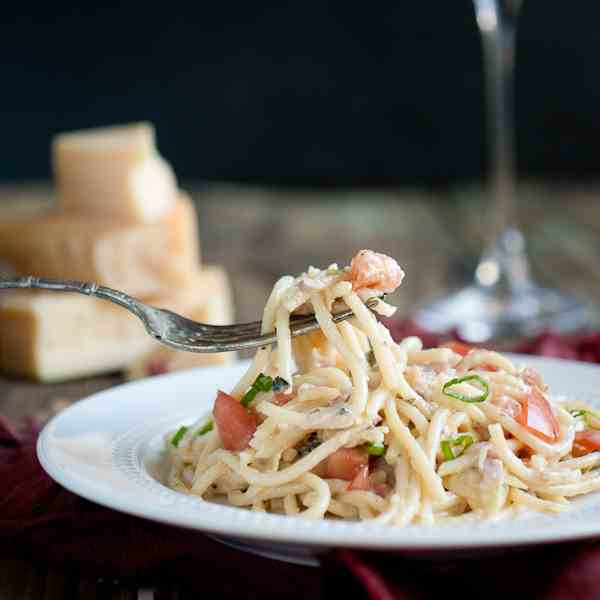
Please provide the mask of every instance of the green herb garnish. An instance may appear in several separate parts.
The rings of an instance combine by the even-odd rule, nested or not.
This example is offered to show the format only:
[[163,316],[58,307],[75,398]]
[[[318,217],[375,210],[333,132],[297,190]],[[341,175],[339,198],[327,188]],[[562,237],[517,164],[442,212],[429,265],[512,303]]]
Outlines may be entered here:
[[593,429],[600,429],[600,415],[591,411],[585,410],[578,410],[574,409],[569,411],[571,415],[575,418],[582,417],[587,427]]
[[[440,448],[445,460],[452,460],[460,456],[469,446],[473,444],[474,440],[472,436],[468,434],[463,434],[452,440],[444,440],[440,442]],[[462,447],[458,454],[454,454],[453,447]]]
[[289,387],[289,383],[284,379],[278,376],[276,376],[272,384],[272,390],[276,393],[288,388]]
[[262,373],[260,373],[255,380],[248,391],[244,395],[241,400],[241,404],[246,407],[251,403],[259,392],[267,392],[271,390],[273,385],[273,379],[269,376],[267,376]]
[[473,437],[469,434],[463,434],[459,436],[453,441],[453,446],[456,446],[463,445],[465,450],[467,448],[474,443],[474,441]]
[[[489,394],[489,387],[487,382],[478,375],[468,375],[466,376],[452,379],[445,383],[442,389],[443,394],[467,403],[479,403],[485,401]],[[477,381],[483,388],[483,393],[476,396],[468,396],[458,392],[454,392],[449,389],[453,386],[462,383],[469,381]]]
[[213,430],[214,426],[214,422],[210,419],[202,428],[197,431],[196,436],[201,436]]
[[451,460],[455,458],[452,450],[450,442],[446,440],[440,442],[440,444],[441,450],[445,460]]
[[382,456],[385,452],[385,448],[384,444],[378,443],[371,443],[367,444],[367,451],[369,455],[376,456]]
[[181,426],[174,435],[171,440],[171,444],[175,447],[177,448],[182,439],[188,430],[188,426]]

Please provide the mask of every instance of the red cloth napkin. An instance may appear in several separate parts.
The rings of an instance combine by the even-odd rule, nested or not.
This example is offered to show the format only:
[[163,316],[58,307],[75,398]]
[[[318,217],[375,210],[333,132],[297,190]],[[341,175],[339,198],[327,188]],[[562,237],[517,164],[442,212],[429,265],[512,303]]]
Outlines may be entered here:
[[[535,337],[517,344],[510,350],[517,353],[528,354],[598,363],[600,363],[600,332],[567,335],[563,335],[550,331],[545,331]],[[417,336],[421,338],[425,347],[432,347],[450,339],[462,341],[458,333],[454,331],[444,335],[432,333],[423,329],[412,320],[408,319],[401,321],[390,321],[386,323],[390,330],[394,339],[398,340],[408,336]]]
[[[416,600],[447,597],[478,598],[541,598],[548,600],[600,598],[600,544],[590,543],[547,546],[492,555],[477,552],[472,558],[429,560],[386,553],[339,551],[323,556],[321,569],[280,563],[230,549],[198,533],[158,524],[112,511],[71,494],[52,481],[41,468],[35,453],[38,428],[32,420],[26,421],[18,432],[0,416],[0,549],[11,555],[19,554],[28,558],[105,579],[134,577],[138,585],[170,579],[189,589],[218,598],[229,597],[267,599],[277,597],[318,599],[333,595],[348,600],[369,598],[373,600]],[[518,347],[517,351],[600,362],[600,334],[566,337],[546,333]],[[398,337],[419,334],[429,346],[439,343],[438,337],[418,330],[411,322],[392,323],[393,334]]]

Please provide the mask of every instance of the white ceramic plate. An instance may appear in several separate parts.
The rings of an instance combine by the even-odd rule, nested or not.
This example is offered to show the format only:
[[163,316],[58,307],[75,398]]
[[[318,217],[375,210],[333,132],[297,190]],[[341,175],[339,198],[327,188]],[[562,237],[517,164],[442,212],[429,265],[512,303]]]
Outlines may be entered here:
[[[525,545],[600,536],[600,494],[592,494],[575,500],[573,510],[559,515],[527,514],[510,521],[472,523],[457,525],[393,527],[365,522],[308,521],[301,518],[265,514],[215,504],[172,491],[160,483],[164,468],[163,437],[166,432],[210,412],[217,388],[230,389],[244,370],[246,362],[231,366],[181,372],[130,383],[101,392],[71,406],[48,423],[39,437],[37,449],[41,464],[52,478],[69,490],[99,504],[148,519],[218,535],[223,541],[251,551],[310,564],[312,551],[334,547],[366,548],[416,553],[429,553]],[[539,369],[555,394],[568,395],[600,406],[600,367],[567,361],[526,357],[513,357]]]

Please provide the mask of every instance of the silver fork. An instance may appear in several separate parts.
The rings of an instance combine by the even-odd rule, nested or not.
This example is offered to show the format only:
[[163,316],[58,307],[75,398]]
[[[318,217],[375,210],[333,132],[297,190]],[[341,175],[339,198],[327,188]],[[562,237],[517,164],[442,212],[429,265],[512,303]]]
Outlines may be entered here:
[[[141,320],[149,334],[158,341],[181,351],[201,353],[213,353],[248,349],[273,344],[276,340],[275,331],[261,336],[261,322],[221,326],[198,323],[171,311],[150,306],[120,291],[93,283],[26,276],[17,278],[0,278],[0,289],[39,289],[62,292],[74,292],[112,302],[128,310]],[[320,328],[314,315],[292,317],[290,325],[292,337],[308,333]],[[341,322],[353,316],[351,309],[333,315],[334,322]],[[377,304],[378,298],[372,298],[365,303],[370,309]]]

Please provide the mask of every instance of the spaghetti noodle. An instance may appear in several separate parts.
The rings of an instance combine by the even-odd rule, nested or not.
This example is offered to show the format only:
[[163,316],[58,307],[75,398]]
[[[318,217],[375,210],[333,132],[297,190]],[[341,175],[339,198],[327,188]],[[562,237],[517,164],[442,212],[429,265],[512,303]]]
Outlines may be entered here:
[[[310,518],[366,519],[399,526],[469,518],[501,518],[527,510],[555,513],[570,508],[568,498],[600,489],[600,474],[593,470],[600,465],[600,416],[581,402],[552,402],[543,381],[534,370],[517,365],[495,351],[471,348],[455,342],[439,348],[425,349],[415,336],[394,343],[388,331],[363,304],[366,299],[392,292],[402,282],[403,272],[392,258],[363,249],[344,270],[332,265],[326,270],[312,269],[296,278],[284,277],[276,283],[264,310],[262,332],[277,330],[277,348],[260,348],[245,374],[229,394],[219,391],[212,415],[169,434],[166,443],[170,456],[169,486],[175,490],[239,507]],[[320,331],[292,340],[290,333],[290,315],[314,312]],[[335,325],[331,315],[345,305],[355,313],[351,320]],[[387,316],[395,309],[381,300],[375,308]]]

